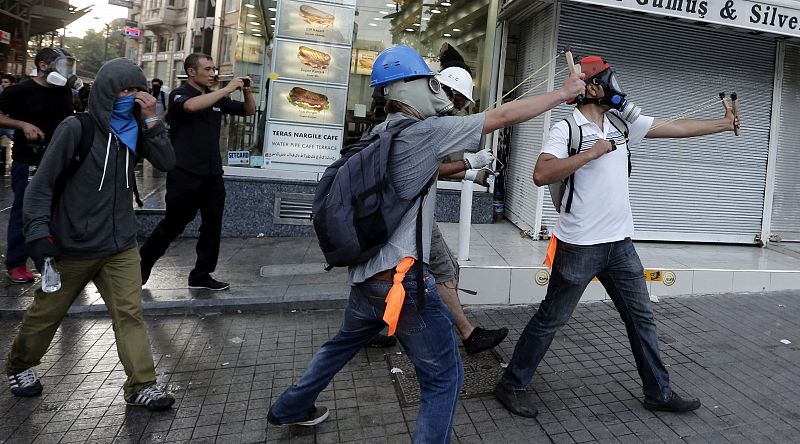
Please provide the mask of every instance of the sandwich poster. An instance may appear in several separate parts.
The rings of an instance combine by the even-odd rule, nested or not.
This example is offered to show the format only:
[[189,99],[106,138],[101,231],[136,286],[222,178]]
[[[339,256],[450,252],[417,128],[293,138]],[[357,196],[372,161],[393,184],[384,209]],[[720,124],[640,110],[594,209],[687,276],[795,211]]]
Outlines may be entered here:
[[264,161],[263,168],[269,168],[283,170],[321,172],[334,161],[340,157],[339,152],[342,146],[343,128],[329,128],[283,123],[272,123],[267,128]]
[[269,109],[269,120],[280,120],[301,123],[329,125],[343,125],[345,114],[347,95],[346,87],[323,84],[311,84],[280,81],[273,82],[270,88]]
[[349,75],[350,48],[305,42],[282,40],[276,40],[273,56],[282,78],[306,81],[305,80],[346,85],[348,83]]
[[377,51],[359,50],[358,49],[355,62],[355,73],[361,75],[371,75],[372,71],[373,64],[375,60],[379,53]]
[[288,38],[350,45],[352,41],[353,28],[355,17],[355,9],[347,6],[296,0],[281,0],[275,36]]

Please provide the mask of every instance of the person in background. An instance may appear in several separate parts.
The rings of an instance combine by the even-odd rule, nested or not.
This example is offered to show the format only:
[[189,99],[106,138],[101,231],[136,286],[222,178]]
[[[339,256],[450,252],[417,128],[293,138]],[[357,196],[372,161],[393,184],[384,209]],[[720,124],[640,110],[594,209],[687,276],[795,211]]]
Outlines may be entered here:
[[442,70],[452,67],[458,67],[466,70],[471,77],[472,73],[470,69],[467,65],[463,57],[457,49],[452,45],[446,42],[441,45],[439,54],[441,69]]
[[[169,98],[170,137],[176,154],[176,168],[168,173],[166,188],[166,215],[140,249],[142,282],[146,283],[156,262],[166,251],[170,244],[200,212],[201,219],[200,234],[196,244],[197,259],[194,268],[188,276],[188,287],[221,290],[229,289],[229,284],[215,279],[210,275],[216,268],[220,247],[223,213],[225,202],[225,190],[219,140],[223,113],[244,116],[254,115],[257,107],[250,87],[245,87],[244,78],[234,78],[226,86],[213,91],[209,88],[215,83],[216,69],[212,58],[208,55],[194,52],[184,60],[184,69],[188,77],[187,82],[171,92]],[[237,91],[244,91],[244,102],[232,100],[228,96]]]
[[167,104],[168,92],[163,87],[163,81],[158,78],[153,78],[151,81],[151,85],[150,94],[156,99],[157,115],[163,120],[167,108]]
[[6,88],[16,84],[16,77],[11,74],[7,73],[3,73],[0,77],[0,94]]
[[0,127],[14,129],[11,174],[11,184],[14,195],[14,201],[11,208],[7,230],[7,248],[5,261],[8,277],[13,283],[25,283],[34,281],[34,276],[27,266],[28,255],[23,230],[22,210],[24,197],[28,182],[35,172],[45,148],[48,144],[57,126],[67,117],[73,114],[73,100],[69,80],[75,77],[75,59],[71,57],[67,51],[56,48],[42,48],[37,53],[34,59],[37,74],[33,77],[5,89],[0,95]]

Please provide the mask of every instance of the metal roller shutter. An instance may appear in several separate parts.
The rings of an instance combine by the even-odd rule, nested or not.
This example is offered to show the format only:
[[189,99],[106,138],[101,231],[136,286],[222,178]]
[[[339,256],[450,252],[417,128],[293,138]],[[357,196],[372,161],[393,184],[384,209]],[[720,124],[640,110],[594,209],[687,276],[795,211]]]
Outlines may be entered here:
[[[513,132],[509,151],[508,174],[506,178],[506,188],[508,192],[505,203],[506,217],[522,229],[531,230],[535,228],[538,192],[533,182],[533,169],[543,142],[543,135],[549,120],[544,115],[516,126]],[[519,25],[523,30],[518,49],[518,83],[526,78],[552,58],[555,53],[555,7],[550,5]],[[547,92],[550,86],[546,83],[531,92],[530,89],[546,80],[553,73],[552,66],[524,82],[516,91],[518,96],[528,91],[530,96]]]
[[[686,139],[647,139],[632,151],[633,170],[630,184],[631,198],[637,239],[714,242],[753,243],[761,229],[767,164],[775,49],[775,42],[767,38],[660,18],[583,5],[563,4],[560,15],[558,46],[570,46],[577,57],[592,54],[602,55],[615,68],[630,100],[642,107],[644,114],[667,118],[678,115],[718,95],[719,91],[735,91],[739,94],[743,128],[739,138],[729,133]],[[547,195],[543,204],[543,225],[554,228],[557,217]],[[723,112],[721,104],[712,102],[711,107],[689,117],[694,118],[720,118]],[[553,111],[552,123],[564,117],[571,107],[561,106]],[[555,78],[555,85],[560,85],[564,76]]]
[[770,233],[779,236],[785,240],[800,241],[800,167],[800,126],[796,122],[797,116],[800,112],[800,46],[789,44],[785,45],[785,57],[783,67],[783,79],[781,91],[781,109],[780,129],[778,139],[778,146],[775,167],[775,185],[773,199]]

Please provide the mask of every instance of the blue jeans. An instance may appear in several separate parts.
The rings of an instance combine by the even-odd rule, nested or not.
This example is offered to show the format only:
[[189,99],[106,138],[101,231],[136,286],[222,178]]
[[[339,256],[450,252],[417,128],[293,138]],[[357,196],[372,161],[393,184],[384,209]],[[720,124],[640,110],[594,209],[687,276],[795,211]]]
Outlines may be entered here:
[[628,337],[638,372],[641,378],[645,397],[656,400],[667,400],[671,394],[669,375],[661,360],[654,318],[641,262],[629,237],[621,241],[583,246],[558,241],[551,277],[546,296],[524,330],[515,348],[513,356],[500,382],[509,389],[522,390],[530,383],[539,364],[551,344],[555,334],[570,318],[588,284],[596,276],[609,294],[626,327]]
[[29,164],[13,161],[11,168],[12,188],[14,195],[14,200],[11,208],[7,230],[7,250],[5,264],[7,269],[14,268],[26,264],[28,258],[23,229],[23,203],[25,191],[28,184]]
[[[421,399],[413,442],[418,443],[450,443],[455,412],[464,374],[450,312],[442,302],[436,289],[435,280],[428,275],[426,266],[425,312],[419,315],[415,304],[417,292],[414,271],[408,272],[403,283],[406,293],[396,332],[396,336],[415,368],[421,391]],[[295,422],[305,417],[320,393],[344,365],[386,326],[382,319],[386,305],[385,300],[392,282],[371,279],[352,287],[343,323],[338,333],[321,347],[298,382],[286,390],[271,407],[269,414],[271,420],[283,423]],[[391,390],[391,385],[387,384],[386,390]]]

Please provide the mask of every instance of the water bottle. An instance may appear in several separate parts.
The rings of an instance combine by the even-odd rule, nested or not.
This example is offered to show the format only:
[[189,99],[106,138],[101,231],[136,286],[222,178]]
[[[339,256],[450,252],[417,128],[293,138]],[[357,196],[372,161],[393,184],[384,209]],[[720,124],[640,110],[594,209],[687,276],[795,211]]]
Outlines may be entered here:
[[58,291],[61,287],[60,273],[54,267],[54,257],[46,257],[41,275],[42,280],[41,284],[43,293],[52,293]]

